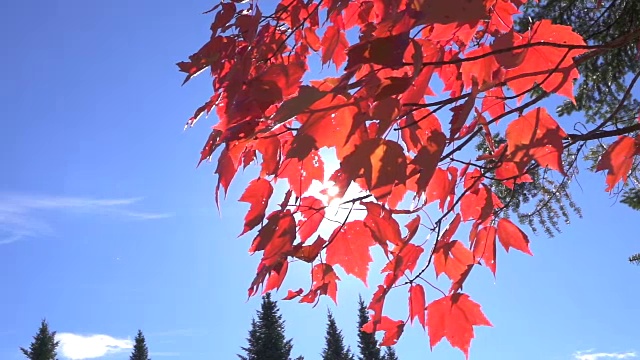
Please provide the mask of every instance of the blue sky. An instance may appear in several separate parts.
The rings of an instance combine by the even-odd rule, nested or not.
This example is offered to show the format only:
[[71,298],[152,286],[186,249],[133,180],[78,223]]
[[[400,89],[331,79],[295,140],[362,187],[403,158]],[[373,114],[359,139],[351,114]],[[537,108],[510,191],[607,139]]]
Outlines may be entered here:
[[[207,37],[210,18],[199,14],[212,6],[212,1],[98,1],[7,1],[0,3],[0,80],[0,115],[4,125],[0,137],[0,161],[5,169],[0,178],[0,359],[21,359],[18,346],[27,346],[43,316],[64,340],[63,358],[127,359],[131,340],[139,327],[145,332],[153,359],[233,359],[243,345],[259,297],[244,302],[258,259],[247,255],[250,236],[237,239],[247,205],[236,202],[252,173],[238,176],[219,215],[214,205],[214,165],[194,166],[213,117],[183,133],[184,122],[210,93],[209,80],[204,76],[181,88],[182,78],[174,64],[196,50]],[[635,224],[640,214],[614,202],[604,191],[604,177],[584,171],[573,195],[585,213],[556,238],[532,237],[533,258],[515,252],[507,256],[499,249],[497,280],[485,269],[479,269],[469,281],[467,290],[480,305],[495,327],[477,329],[470,359],[581,360],[634,357],[640,332],[635,322],[640,316],[638,280],[640,269],[626,263],[627,256],[640,250]],[[344,276],[337,306],[324,300],[316,308],[296,303],[280,302],[290,336],[294,337],[294,354],[317,360],[322,347],[327,306],[333,311],[348,341],[355,349],[356,294],[369,298],[372,290]],[[443,341],[430,353],[426,336],[419,326],[407,327],[397,349],[400,359],[463,359],[463,355]],[[386,304],[391,316],[406,317],[406,294],[402,290]],[[306,283],[302,275],[293,274],[277,297]]]

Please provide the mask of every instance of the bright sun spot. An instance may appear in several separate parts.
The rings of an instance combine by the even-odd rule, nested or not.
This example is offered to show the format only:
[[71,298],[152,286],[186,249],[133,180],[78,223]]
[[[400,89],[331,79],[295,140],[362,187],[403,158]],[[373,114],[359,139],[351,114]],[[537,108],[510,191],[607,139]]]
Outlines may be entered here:
[[339,189],[334,183],[329,181],[330,182],[325,183],[326,190],[327,194],[329,197],[333,197],[337,195],[339,191]]

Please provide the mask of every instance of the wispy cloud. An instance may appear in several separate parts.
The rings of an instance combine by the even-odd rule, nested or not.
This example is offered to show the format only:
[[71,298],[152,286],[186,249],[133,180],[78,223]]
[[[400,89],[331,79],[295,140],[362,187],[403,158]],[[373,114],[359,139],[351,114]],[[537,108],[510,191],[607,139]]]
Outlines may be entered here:
[[60,341],[59,352],[62,357],[72,360],[81,360],[99,358],[111,354],[119,353],[124,351],[128,351],[133,348],[133,341],[129,339],[120,339],[105,335],[91,335],[87,336],[70,333],[57,333],[56,340]]
[[637,354],[634,352],[604,353],[606,352],[595,353],[591,350],[586,351],[579,351],[573,354],[575,360],[590,360],[613,359],[625,359],[636,358]]
[[130,207],[139,202],[141,198],[105,199],[97,199],[93,198],[37,195],[4,193],[0,193],[0,245],[14,242],[26,238],[53,234],[53,229],[46,221],[42,220],[42,215],[46,213],[59,212],[73,212],[81,214],[91,214],[141,220],[150,220],[168,218],[172,214],[138,211]]

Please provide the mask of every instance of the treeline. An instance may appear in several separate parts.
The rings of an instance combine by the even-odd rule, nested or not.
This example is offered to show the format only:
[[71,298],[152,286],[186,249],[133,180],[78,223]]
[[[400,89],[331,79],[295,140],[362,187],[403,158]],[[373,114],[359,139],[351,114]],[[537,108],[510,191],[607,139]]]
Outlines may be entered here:
[[[57,349],[60,342],[55,340],[56,331],[50,331],[46,320],[42,320],[40,327],[32,342],[28,348],[20,348],[21,351],[28,360],[58,360],[57,353]],[[130,357],[130,360],[150,360],[149,353],[145,338],[141,330],[138,330]]]
[[[261,306],[251,324],[246,346],[241,348],[241,353],[237,356],[242,360],[292,360],[291,354],[293,349],[292,339],[287,339],[285,335],[285,324],[276,302],[269,293],[262,297]],[[357,354],[345,343],[344,338],[331,312],[327,313],[327,320],[325,342],[321,355],[322,360],[398,360],[393,347],[385,347],[384,351],[379,347],[374,334],[364,332],[360,330],[369,319],[364,301],[360,297],[359,302],[357,330],[358,328],[358,347]],[[60,342],[55,340],[56,332],[50,330],[46,320],[42,320],[40,327],[29,348],[19,348],[28,360],[57,360],[57,349]],[[150,360],[145,338],[141,330],[138,331],[129,360]],[[304,356],[298,356],[294,360],[304,360]]]
[[[292,339],[287,339],[285,335],[285,323],[278,309],[277,302],[272,299],[270,293],[262,296],[262,304],[251,324],[246,347],[242,347],[242,354],[237,354],[241,360],[292,360]],[[360,330],[369,320],[366,307],[364,302],[360,297],[358,305],[358,350],[356,355],[344,341],[344,338],[331,312],[328,312],[324,347],[321,354],[321,360],[399,360],[392,347],[385,347],[384,351],[378,346],[375,335]],[[298,356],[294,360],[303,360],[304,356]]]

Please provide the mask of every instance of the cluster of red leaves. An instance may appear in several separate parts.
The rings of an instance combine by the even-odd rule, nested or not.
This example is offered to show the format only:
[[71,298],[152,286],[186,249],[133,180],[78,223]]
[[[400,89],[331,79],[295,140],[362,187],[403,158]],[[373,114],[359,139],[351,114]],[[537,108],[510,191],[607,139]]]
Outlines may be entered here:
[[[541,100],[537,98],[521,104],[536,83],[544,90],[573,99],[573,81],[579,77],[573,58],[589,51],[582,38],[569,28],[544,20],[534,23],[525,34],[513,30],[513,18],[526,0],[282,0],[267,17],[255,2],[224,1],[209,11],[215,13],[210,40],[178,68],[187,74],[185,81],[208,68],[213,78],[213,96],[193,114],[187,125],[192,125],[204,113],[215,111],[219,119],[201,153],[200,161],[211,158],[218,147],[216,202],[220,187],[226,192],[237,171],[257,162],[261,170],[258,178],[250,182],[240,200],[250,204],[242,235],[259,227],[249,252],[263,254],[248,295],[279,288],[286,277],[289,261],[300,260],[311,264],[311,287],[288,292],[286,298],[314,304],[322,294],[336,300],[339,279],[335,267],[366,282],[372,257],[369,249],[379,245],[388,261],[382,270],[384,278],[370,301],[371,318],[364,330],[385,332],[382,345],[393,345],[402,334],[406,321],[416,319],[427,330],[432,348],[444,337],[467,355],[475,326],[491,325],[475,302],[461,290],[472,268],[482,265],[496,273],[497,239],[507,252],[511,248],[531,255],[528,236],[512,222],[498,215],[504,206],[492,191],[484,161],[493,159],[495,178],[510,186],[532,180],[527,173],[532,165],[550,168],[564,174],[562,154],[568,136],[555,119],[541,106],[523,111]],[[635,138],[622,137],[608,149],[597,168],[606,171],[609,189],[626,177],[638,148]],[[367,215],[357,220],[347,215],[339,223],[326,221],[327,198],[309,191],[313,183],[334,184],[331,198],[342,199],[350,188],[365,195],[341,201],[348,208],[359,207]],[[409,310],[408,320],[394,320],[382,314],[386,296],[401,285],[408,286]],[[424,272],[433,264],[436,278],[444,273],[452,285],[440,297],[426,301]],[[303,83],[303,77],[310,72],[307,60],[316,52],[322,64],[334,64],[340,75]],[[486,137],[492,152],[464,162],[455,157],[478,134]],[[505,129],[507,143],[497,147],[492,142],[492,127],[512,115]],[[333,149],[340,165],[333,173],[325,173],[322,148]],[[424,225],[419,214],[429,204],[437,202],[438,219]],[[421,224],[436,235],[433,244],[413,242]],[[440,100],[428,104],[433,79],[436,75],[444,85]],[[276,182],[283,180],[289,190],[278,204],[272,197]],[[456,231],[463,221],[471,226],[467,242],[456,238]],[[450,105],[450,121],[442,122],[436,112]],[[404,236],[397,219],[409,216]],[[332,233],[325,239],[318,235],[321,224]],[[400,208],[409,201],[413,204],[410,209]]]

